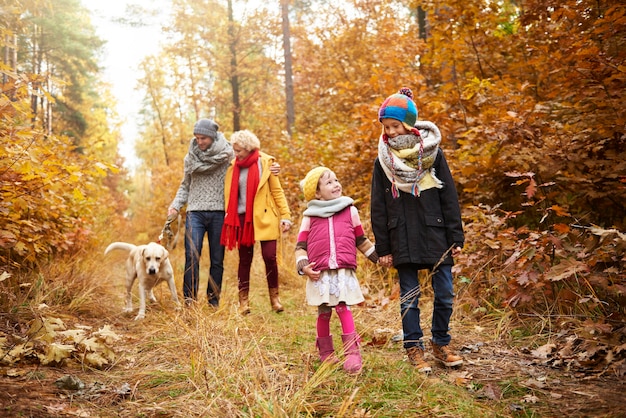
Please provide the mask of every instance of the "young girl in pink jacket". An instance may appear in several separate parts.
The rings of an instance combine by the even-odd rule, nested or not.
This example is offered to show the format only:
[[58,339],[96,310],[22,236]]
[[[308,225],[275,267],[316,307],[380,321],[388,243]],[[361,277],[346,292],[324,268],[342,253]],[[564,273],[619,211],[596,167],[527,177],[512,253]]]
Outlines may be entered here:
[[378,257],[372,242],[365,236],[358,212],[351,198],[342,195],[342,187],[334,172],[325,167],[316,167],[309,172],[301,184],[307,204],[298,235],[296,247],[296,260],[298,273],[307,276],[306,292],[307,304],[318,307],[316,346],[319,351],[320,361],[336,362],[332,336],[330,332],[330,322],[333,306],[341,323],[343,333],[342,338],[345,357],[343,368],[350,373],[359,373],[362,368],[362,360],[359,346],[360,338],[356,331],[350,306],[365,301],[356,274],[357,261],[356,254],[357,249],[376,264]]

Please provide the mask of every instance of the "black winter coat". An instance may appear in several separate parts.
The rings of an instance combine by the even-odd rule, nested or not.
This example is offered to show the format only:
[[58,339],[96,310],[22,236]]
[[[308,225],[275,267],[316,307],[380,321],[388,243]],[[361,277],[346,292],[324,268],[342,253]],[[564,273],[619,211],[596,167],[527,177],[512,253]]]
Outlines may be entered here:
[[394,266],[410,263],[432,266],[438,263],[445,252],[449,252],[441,264],[453,264],[450,248],[464,245],[464,236],[457,192],[446,160],[440,148],[433,165],[437,178],[443,182],[443,189],[433,188],[422,191],[419,197],[399,190],[399,197],[394,199],[392,195],[391,184],[381,166],[379,159],[375,160],[372,178],[371,197],[371,223],[375,239],[376,251],[379,256],[392,255]]

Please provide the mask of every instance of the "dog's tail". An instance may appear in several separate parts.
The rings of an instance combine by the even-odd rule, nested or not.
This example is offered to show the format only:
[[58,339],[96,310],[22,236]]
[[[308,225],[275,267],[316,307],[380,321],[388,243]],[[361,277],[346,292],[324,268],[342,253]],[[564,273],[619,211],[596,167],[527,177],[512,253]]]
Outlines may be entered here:
[[129,243],[121,242],[112,242],[106,249],[104,253],[105,255],[109,253],[110,251],[115,250],[124,250],[129,252],[137,248],[137,246]]

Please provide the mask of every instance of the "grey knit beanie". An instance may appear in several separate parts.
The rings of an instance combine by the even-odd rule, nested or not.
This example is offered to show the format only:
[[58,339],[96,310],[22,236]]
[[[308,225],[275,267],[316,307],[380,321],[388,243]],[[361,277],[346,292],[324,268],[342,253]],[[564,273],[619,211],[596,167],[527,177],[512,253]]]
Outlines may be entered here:
[[195,136],[196,134],[208,136],[215,140],[217,136],[217,132],[219,129],[219,125],[210,119],[203,118],[199,120],[195,123],[193,132]]

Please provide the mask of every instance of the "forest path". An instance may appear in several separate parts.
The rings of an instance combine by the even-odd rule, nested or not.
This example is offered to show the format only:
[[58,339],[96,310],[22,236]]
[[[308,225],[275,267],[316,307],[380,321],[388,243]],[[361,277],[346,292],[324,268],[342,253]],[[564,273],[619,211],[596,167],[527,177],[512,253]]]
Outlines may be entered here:
[[[505,405],[511,417],[527,416],[528,411],[534,411],[532,416],[603,417],[626,417],[624,400],[626,381],[618,369],[610,368],[609,358],[600,349],[595,358],[590,354],[584,368],[576,359],[563,357],[569,340],[564,336],[552,344],[533,349],[508,344],[504,339],[494,337],[494,323],[479,323],[461,318],[456,311],[452,323],[453,345],[465,357],[465,364],[459,369],[447,369],[436,363],[427,349],[426,357],[434,369],[427,379],[465,388],[480,403]],[[3,369],[0,378],[0,415],[8,417],[117,416],[127,399],[114,391],[98,393],[90,402],[98,406],[91,415],[82,403],[54,384],[61,376],[72,375],[86,382],[99,378],[110,383],[118,381],[117,390],[128,378],[120,364],[106,371],[94,371],[75,365],[46,367],[24,361]],[[134,314],[123,314],[123,265],[112,267],[110,274],[121,279],[104,288],[106,294],[100,295],[107,314],[103,316],[86,312],[79,317],[57,312],[67,324],[73,321],[98,329],[109,324],[121,338],[114,349],[122,353],[137,352],[139,342],[163,331],[163,324],[174,315],[196,315],[186,310],[175,312],[165,285],[161,284],[155,292],[160,303],[149,307],[146,319],[139,324],[133,321]],[[377,304],[370,295],[366,306],[354,308],[356,325],[363,337],[364,368],[395,367],[405,356],[399,336],[400,324],[398,301],[392,297],[386,304]],[[309,337],[314,334],[314,310],[303,302],[303,286],[301,281],[289,281],[282,285],[281,296],[287,311],[280,316],[281,327],[276,332],[285,334],[270,336],[278,340],[305,339],[304,352],[295,354],[295,358],[302,358],[305,364],[293,367],[310,368],[309,359],[316,359],[314,341]],[[251,306],[259,321],[274,321],[277,315],[271,312],[261,267],[253,267]],[[227,322],[237,315],[236,282],[228,273],[224,280],[221,314]],[[421,301],[425,339],[429,338],[429,317],[432,307],[432,299],[426,291]],[[212,315],[201,299],[198,314]],[[288,331],[304,327],[303,323],[313,328],[293,333]],[[143,413],[137,402],[132,402],[135,413]],[[177,273],[177,289],[182,289],[182,278]],[[360,385],[367,385],[366,373],[362,373]],[[207,289],[205,277],[199,289]],[[102,403],[112,405],[111,410],[101,407]],[[169,411],[164,416],[181,416]],[[228,269],[233,269],[231,255]],[[181,330],[171,329],[173,335]],[[144,416],[162,416],[149,413]],[[9,327],[7,320],[2,327]],[[180,261],[173,264],[179,268]]]

